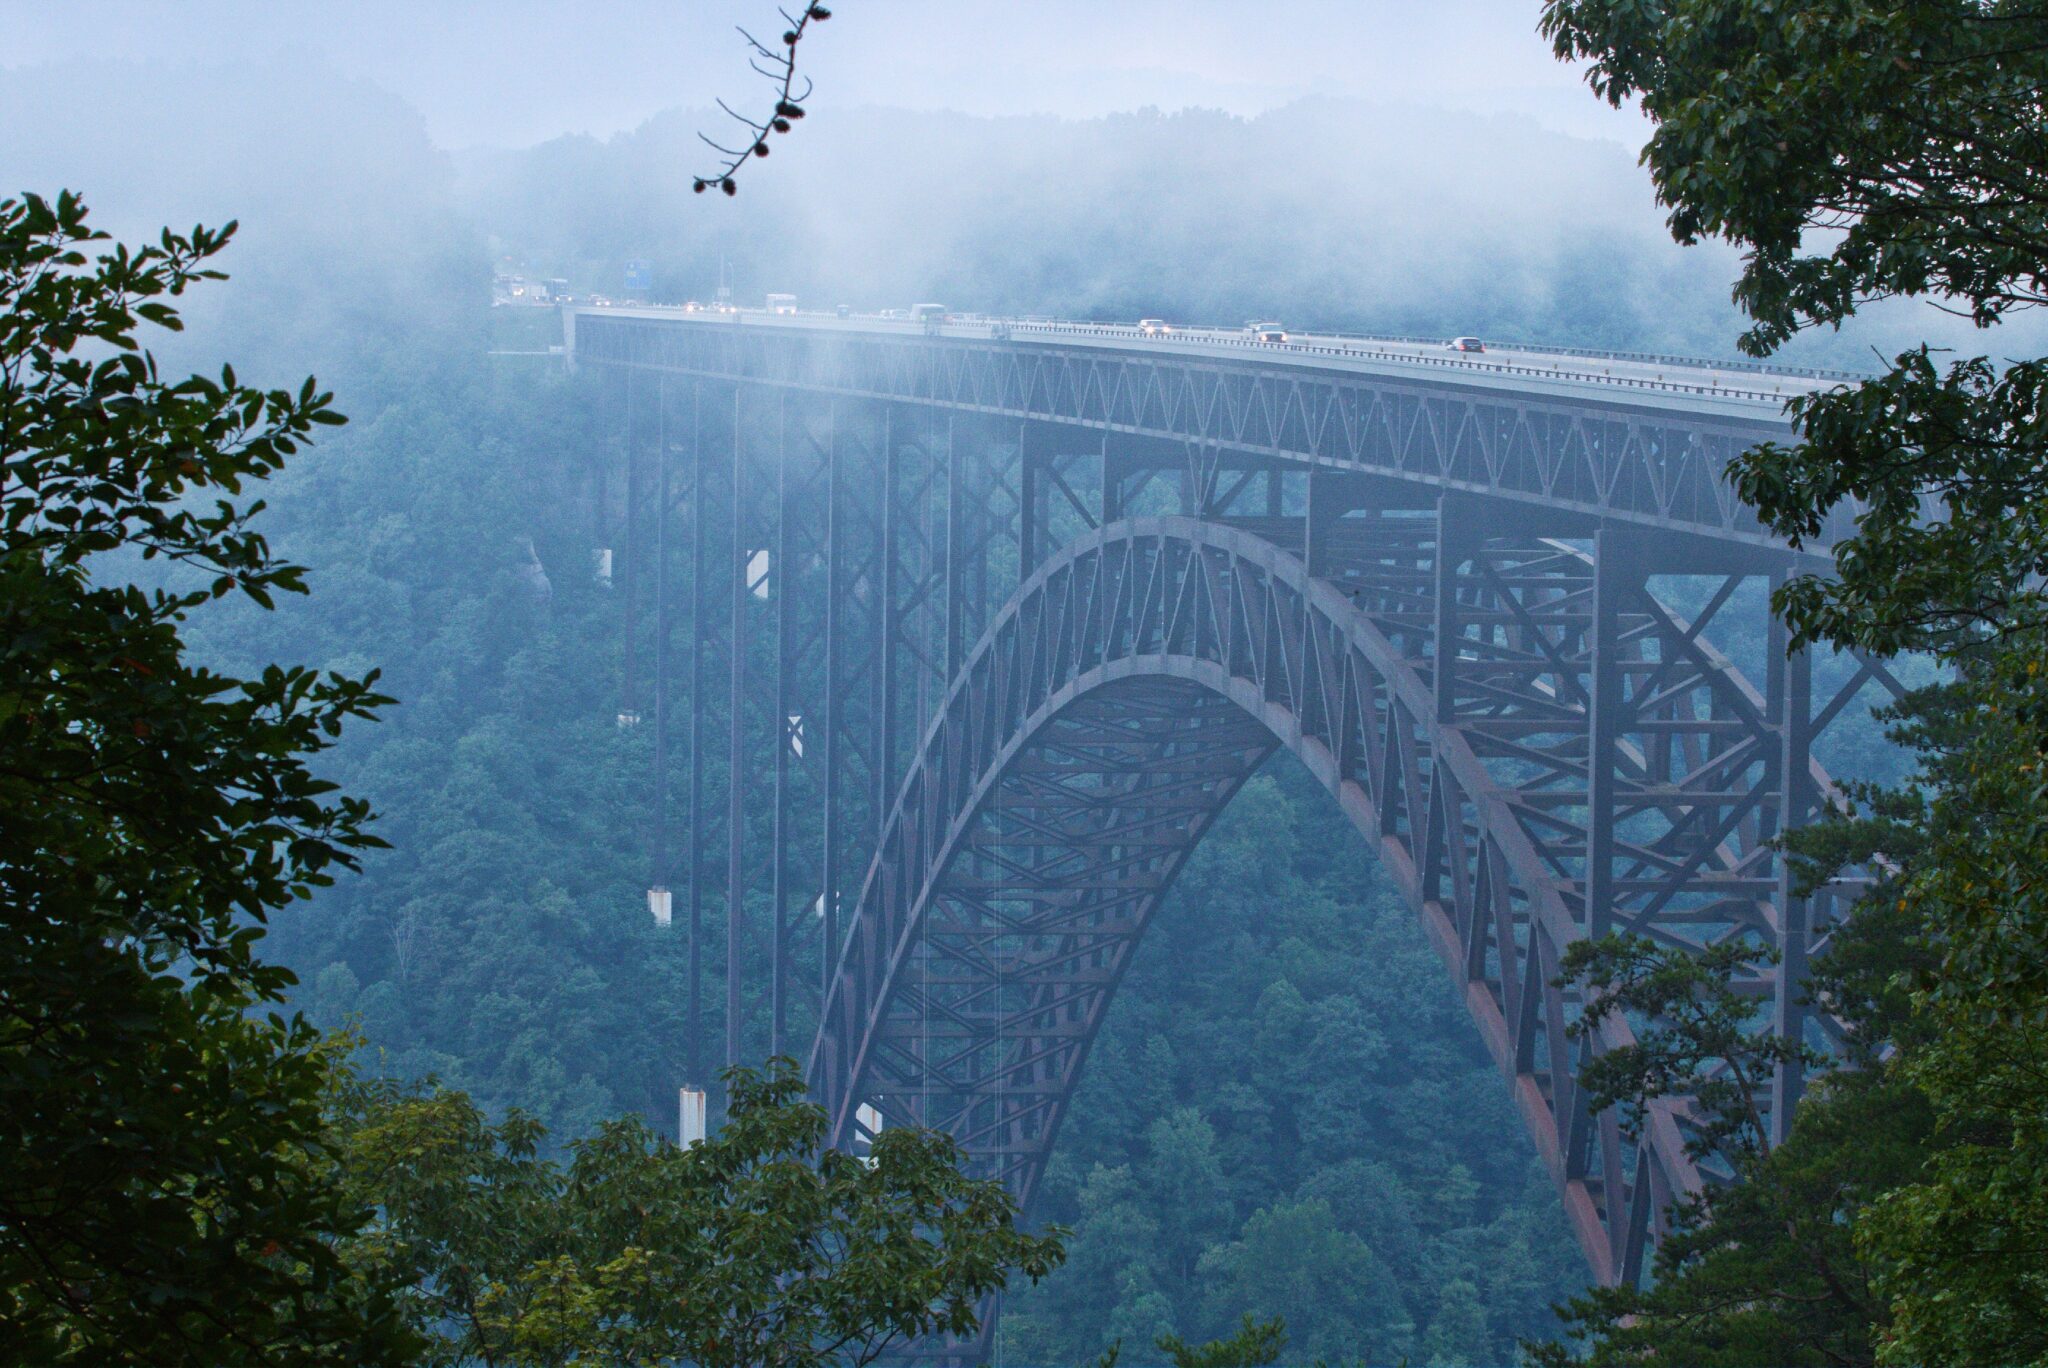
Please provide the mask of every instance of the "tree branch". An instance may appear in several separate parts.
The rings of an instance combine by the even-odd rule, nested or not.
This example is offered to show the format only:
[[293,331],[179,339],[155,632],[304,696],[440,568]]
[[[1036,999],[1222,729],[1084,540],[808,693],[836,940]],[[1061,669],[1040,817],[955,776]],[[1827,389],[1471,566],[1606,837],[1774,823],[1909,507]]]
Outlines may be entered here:
[[720,168],[693,179],[693,191],[701,194],[714,184],[730,197],[737,193],[736,175],[751,157],[767,157],[771,135],[790,132],[794,120],[804,117],[803,101],[808,99],[814,86],[804,77],[798,89],[797,52],[812,22],[829,20],[831,12],[824,4],[808,3],[799,16],[792,16],[787,9],[778,11],[789,26],[781,36],[781,50],[768,47],[743,28],[737,30],[754,55],[749,60],[750,66],[774,87],[775,101],[771,114],[758,121],[737,112],[721,98],[718,107],[748,131],[738,147],[729,147],[700,132],[699,139],[726,160]]

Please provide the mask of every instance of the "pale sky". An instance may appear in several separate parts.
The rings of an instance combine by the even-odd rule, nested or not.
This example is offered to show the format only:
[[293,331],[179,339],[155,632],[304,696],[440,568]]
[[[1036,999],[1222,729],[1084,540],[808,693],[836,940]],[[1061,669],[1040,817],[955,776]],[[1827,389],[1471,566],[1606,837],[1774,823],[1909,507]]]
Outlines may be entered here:
[[[1607,110],[1536,34],[1537,0],[832,0],[833,18],[804,43],[803,66],[818,82],[817,100],[994,115],[1032,113],[1090,116],[1151,105],[1217,107],[1248,115],[1316,95],[1527,116],[1557,131],[1640,146],[1648,128],[1635,113]],[[784,26],[773,5],[756,0],[27,0],[0,0],[0,68],[82,60],[213,62],[318,57],[343,74],[369,80],[402,96],[418,109],[441,146],[523,146],[571,131],[603,136],[629,129],[663,108],[707,105],[715,95],[752,105],[759,94],[732,26],[744,23],[771,44]]]

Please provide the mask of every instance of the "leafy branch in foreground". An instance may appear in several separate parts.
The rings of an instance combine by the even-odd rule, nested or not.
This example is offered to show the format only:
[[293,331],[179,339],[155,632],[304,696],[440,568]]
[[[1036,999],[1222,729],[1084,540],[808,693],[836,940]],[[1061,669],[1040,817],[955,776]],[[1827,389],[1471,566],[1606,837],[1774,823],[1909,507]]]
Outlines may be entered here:
[[1229,1336],[1192,1346],[1173,1333],[1165,1335],[1156,1340],[1156,1347],[1166,1355],[1175,1368],[1256,1368],[1277,1363],[1289,1340],[1284,1322],[1280,1317],[1259,1321],[1248,1312],[1243,1314],[1239,1328]]
[[[295,392],[244,387],[232,375],[166,380],[139,338],[144,327],[179,328],[172,300],[207,279],[233,228],[163,234],[154,246],[86,254],[99,241],[79,197],[0,199],[0,814],[0,1288],[0,1340],[24,1361],[349,1364],[397,1362],[411,1347],[385,1287],[354,1277],[334,1251],[363,1219],[316,1171],[329,1060],[304,1022],[257,1010],[279,1001],[292,976],[253,953],[267,913],[324,885],[373,845],[367,806],[313,776],[307,761],[386,701],[363,680],[273,666],[251,680],[216,674],[186,659],[179,627],[203,604],[236,593],[268,608],[277,592],[304,592],[301,568],[277,559],[251,522],[263,504],[234,502],[245,483],[270,476],[321,427],[343,421],[310,378]],[[152,559],[173,562],[185,589],[137,587],[127,576]]]
[[[1870,1365],[1889,1312],[1874,1280],[1879,1265],[1858,1248],[1854,1225],[1872,1201],[1916,1172],[1926,1158],[1933,1117],[1918,1091],[1876,1067],[1850,1068],[1818,1079],[1789,1136],[1774,1146],[1733,1069],[1718,1081],[1710,1075],[1730,1050],[1744,1061],[1739,1074],[1752,1084],[1788,1053],[1784,1045],[1754,1033],[1755,1007],[1739,990],[1752,959],[1734,947],[1704,959],[1630,938],[1613,937],[1578,948],[1567,963],[1608,985],[1615,1007],[1661,1014],[1641,1027],[1637,1046],[1611,1052],[1585,1075],[1600,1104],[1617,1101],[1637,1119],[1655,1096],[1685,1095],[1700,1098],[1693,1152],[1714,1161],[1720,1177],[1701,1194],[1676,1206],[1646,1286],[1589,1288],[1559,1308],[1570,1339],[1589,1341],[1581,1358],[1563,1343],[1522,1346],[1537,1364],[1635,1365],[1648,1363]],[[1832,952],[1816,968],[1811,992],[1852,1019],[1856,1055],[1868,1067],[1898,1040],[1911,1009],[1895,980],[1899,965],[1915,962],[1918,923],[1892,901],[1835,930]],[[1812,843],[1854,849],[1857,842],[1832,836]]]
[[1737,978],[1776,958],[1767,948],[1732,940],[1695,952],[1661,945],[1644,937],[1618,934],[1569,946],[1561,964],[1560,984],[1582,979],[1589,992],[1584,1014],[1566,1030],[1572,1039],[1584,1039],[1611,1018],[1647,1022],[1631,1045],[1597,1054],[1583,1069],[1579,1079],[1595,1112],[1619,1104],[1625,1134],[1638,1137],[1652,1101],[1672,1097],[1691,1097],[1694,1127],[1686,1146],[1696,1159],[1723,1159],[1739,1169],[1768,1152],[1771,1138],[1759,1105],[1779,1064],[1803,1060],[1815,1063],[1801,1044],[1758,1029],[1759,1000],[1739,990]]

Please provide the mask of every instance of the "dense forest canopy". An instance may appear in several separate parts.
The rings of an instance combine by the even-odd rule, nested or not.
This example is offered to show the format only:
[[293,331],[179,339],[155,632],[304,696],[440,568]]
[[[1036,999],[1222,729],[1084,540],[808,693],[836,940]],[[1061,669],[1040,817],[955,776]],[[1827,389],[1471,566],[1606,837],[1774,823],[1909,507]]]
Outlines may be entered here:
[[[316,594],[269,613],[224,601],[195,614],[185,636],[216,669],[248,674],[277,659],[358,676],[374,666],[398,706],[321,757],[319,769],[382,813],[364,873],[276,914],[264,951],[300,976],[289,1000],[320,1026],[359,1029],[364,1069],[399,1090],[430,1074],[473,1096],[466,1158],[537,1174],[622,1113],[668,1131],[682,1065],[683,948],[644,911],[647,736],[618,728],[619,604],[587,571],[596,534],[588,476],[621,455],[616,395],[524,352],[554,340],[551,314],[487,308],[495,264],[616,294],[627,258],[652,260],[657,299],[708,298],[727,269],[742,300],[785,289],[810,306],[902,307],[919,298],[993,312],[1225,322],[1276,315],[1296,326],[1520,338],[1727,356],[1744,322],[1728,295],[1744,261],[1726,244],[1675,247],[1630,151],[1498,116],[1314,100],[1248,119],[1205,110],[1001,119],[824,106],[734,201],[689,192],[700,110],[670,110],[613,139],[568,137],[521,150],[438,149],[402,100],[314,65],[139,70],[110,64],[0,72],[0,184],[82,188],[116,237],[152,237],[159,223],[244,219],[228,282],[190,301],[190,331],[157,347],[169,367],[234,362],[261,384],[317,372],[355,421],[271,482],[266,528],[281,557],[310,567]],[[1247,1310],[1286,1317],[1295,1354],[1487,1364],[1553,1332],[1547,1305],[1583,1283],[1583,1265],[1471,1026],[1391,888],[1305,777],[1282,761],[1250,785],[1195,858],[1113,1010],[1045,1187],[1043,1216],[1072,1226],[1066,1267],[1010,1301],[1005,1352],[1016,1361],[1081,1361],[1111,1343],[1226,1334]],[[1908,1053],[1918,1076],[1871,1068],[1840,1086],[1823,1117],[1671,1257],[1668,1301],[1582,1303],[1577,1324],[1617,1363],[1727,1290],[1825,1282],[1801,1239],[1856,1268],[1856,1297],[1815,1292],[1813,1318],[1667,1341],[1733,1363],[1820,1334],[1864,1362],[1885,1277],[1968,1264],[1971,1181],[2026,1185],[2008,1150],[2034,1133],[1963,1086],[1954,1045]],[[2016,725],[2040,726],[2025,653],[1984,660],[1961,697],[1936,691],[1902,715],[1907,739],[1947,759],[1922,777],[1937,797],[1988,771],[2003,784],[1946,808],[1870,795],[1885,829],[1833,831],[1815,861],[1959,847],[2015,812],[1989,869],[1933,862],[1912,895],[1983,912],[1977,888],[2026,878],[2040,788],[1967,722],[2020,699]],[[1871,1026],[1870,1059],[1927,1040],[1908,987],[1981,1031],[1980,1003],[1934,992],[1924,936],[1877,919],[1832,983]],[[1780,358],[1873,369],[1915,340],[1986,345],[1959,320],[1880,300],[1846,327],[1791,336]],[[1858,1247],[1842,1214],[1928,1157],[1938,1107],[1968,1144],[1942,1151],[1947,1185],[1907,1189],[1885,1209],[1896,1242]],[[1890,781],[1900,765],[1864,726],[1829,763]],[[2023,1014],[2033,969],[1964,938],[2012,989],[1988,1010]],[[2008,352],[2038,353],[2041,325],[2022,316],[1992,335]],[[1915,1342],[1958,1361],[1935,1308],[1920,1311]],[[2027,1061],[1996,1056],[2000,1078],[2025,1100]],[[1761,640],[1722,642],[1746,669],[1763,669]],[[1982,399],[1990,373],[1954,379],[1946,398]],[[539,1131],[490,1129],[518,1108],[541,1119]],[[1838,613],[1831,640],[1878,647]],[[1836,414],[1840,450],[1854,450],[1855,424]]]

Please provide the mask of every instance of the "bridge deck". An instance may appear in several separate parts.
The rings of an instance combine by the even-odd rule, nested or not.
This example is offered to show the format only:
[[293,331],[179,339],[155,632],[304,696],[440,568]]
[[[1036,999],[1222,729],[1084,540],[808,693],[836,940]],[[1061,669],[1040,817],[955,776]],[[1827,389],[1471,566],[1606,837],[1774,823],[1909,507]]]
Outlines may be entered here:
[[1619,353],[1603,356],[1525,346],[1465,354],[1423,342],[1292,332],[1286,342],[1256,342],[1243,330],[1201,327],[1148,332],[1134,325],[1066,321],[1041,323],[989,318],[931,324],[866,315],[789,314],[743,309],[724,311],[641,305],[637,306],[582,306],[573,311],[590,316],[652,319],[710,327],[771,328],[851,336],[1009,341],[1019,346],[1071,346],[1166,357],[1195,357],[1400,378],[1424,377],[1491,390],[1552,397],[1623,399],[1635,405],[1779,425],[1785,400],[1838,383],[1830,374],[1670,358],[1638,358]]

